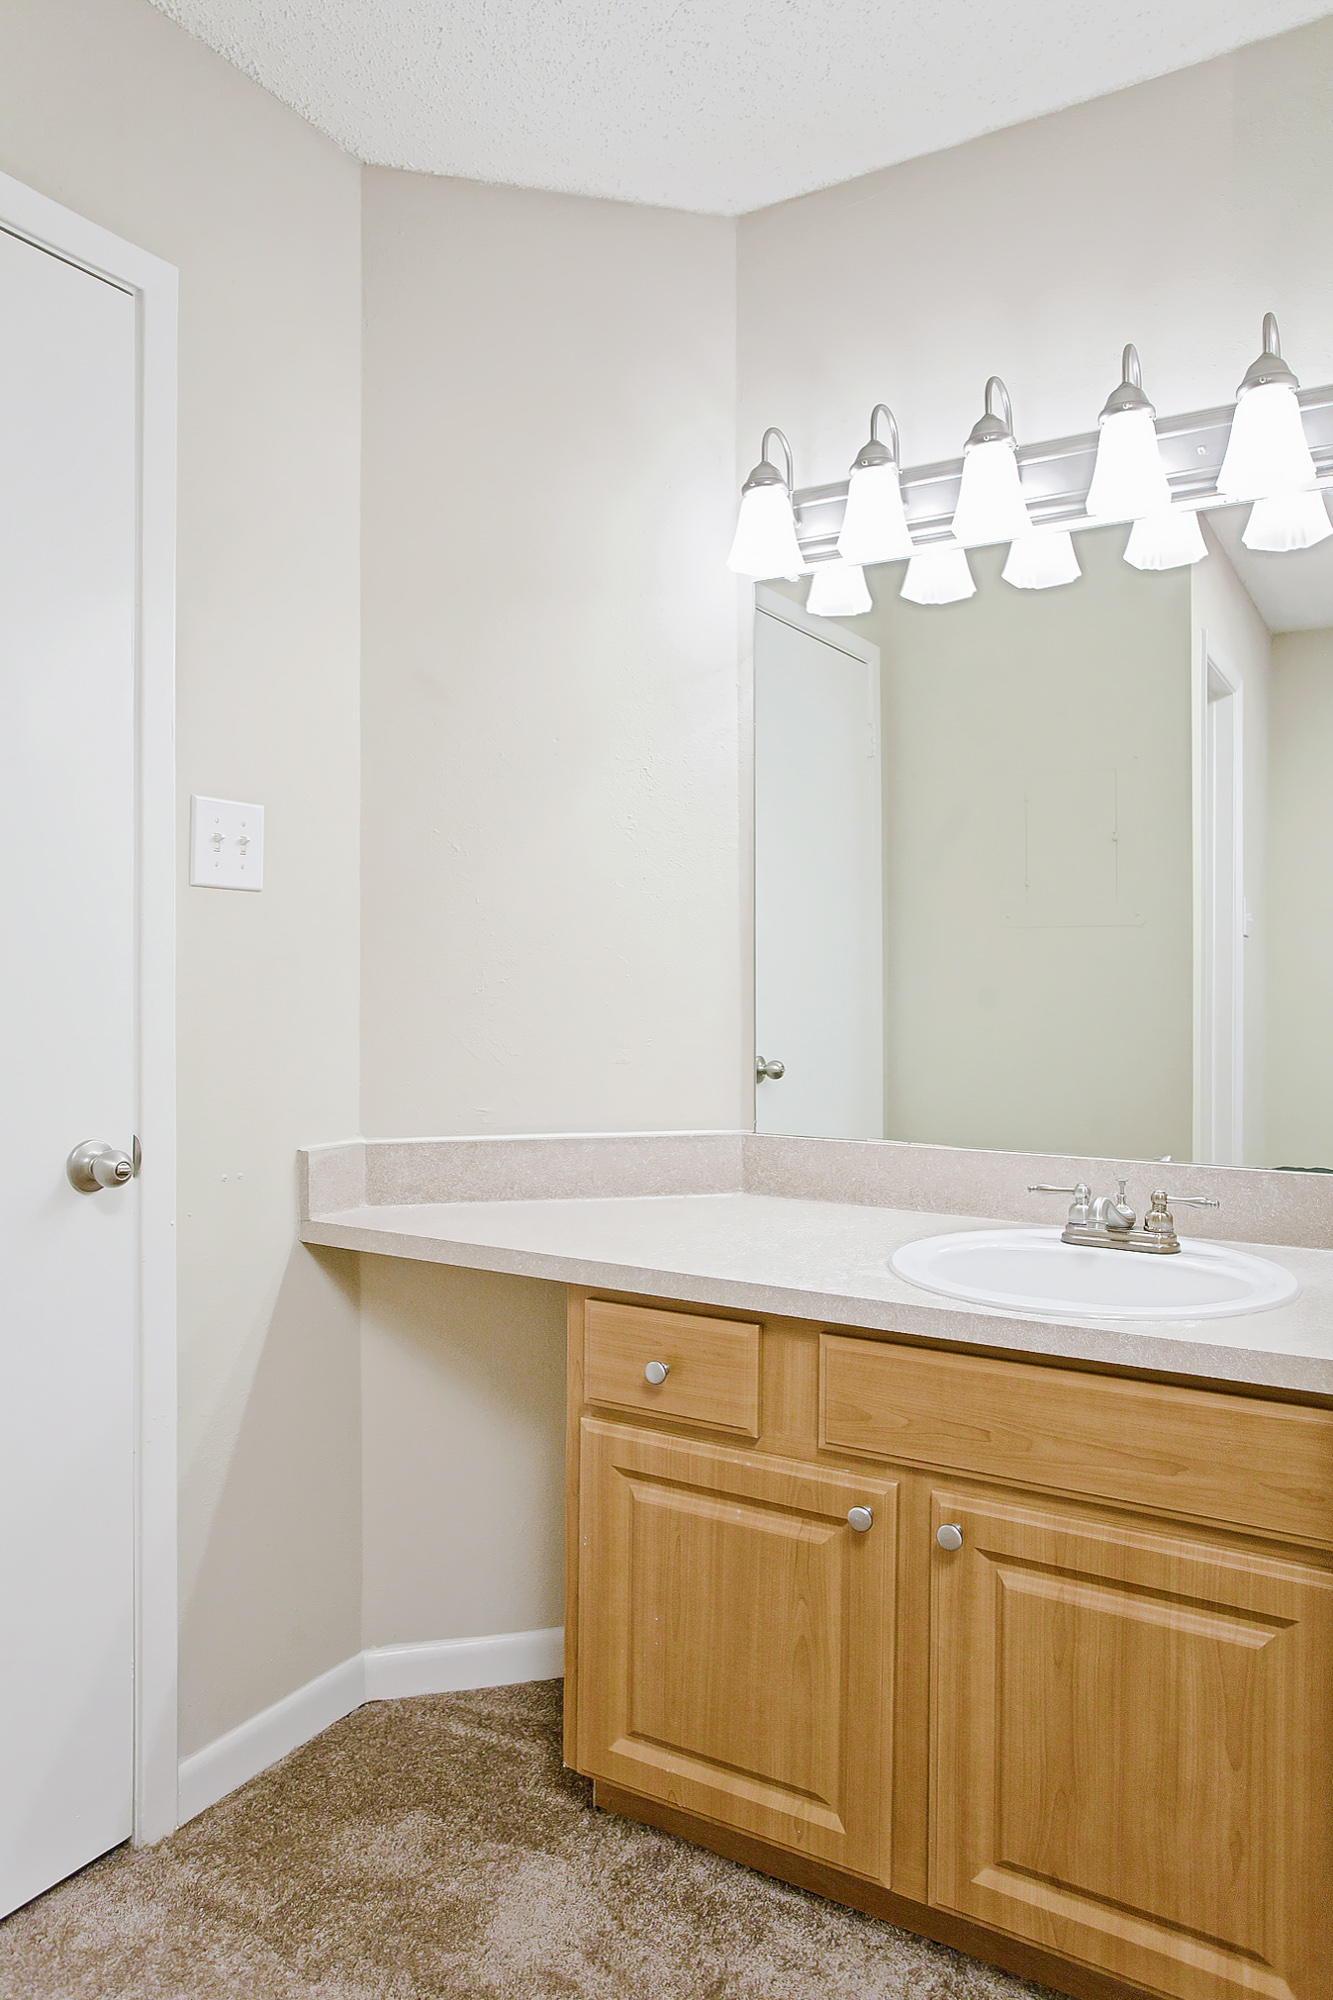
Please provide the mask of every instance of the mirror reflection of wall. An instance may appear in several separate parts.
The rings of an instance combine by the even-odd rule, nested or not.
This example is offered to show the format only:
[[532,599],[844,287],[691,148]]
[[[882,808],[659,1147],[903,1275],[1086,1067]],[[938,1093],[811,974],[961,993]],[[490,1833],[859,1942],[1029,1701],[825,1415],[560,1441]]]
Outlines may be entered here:
[[1123,562],[1125,527],[1092,528],[1076,537],[1082,578],[1062,588],[1020,591],[1001,581],[1004,547],[970,550],[976,596],[940,607],[900,598],[901,564],[868,571],[874,609],[847,620],[810,617],[806,581],[760,586],[755,636],[756,1047],[784,1076],[757,1084],[759,1129],[1015,1150],[1289,1166],[1333,1165],[1333,1065],[1326,1048],[1333,979],[1333,541],[1297,554],[1257,555],[1241,546],[1244,508],[1204,516],[1210,558],[1190,568],[1144,573]]

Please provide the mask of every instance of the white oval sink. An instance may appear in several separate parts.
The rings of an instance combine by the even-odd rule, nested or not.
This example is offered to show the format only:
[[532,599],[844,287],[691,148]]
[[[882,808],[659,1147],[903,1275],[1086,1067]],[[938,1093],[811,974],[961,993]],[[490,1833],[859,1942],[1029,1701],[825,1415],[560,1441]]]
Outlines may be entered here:
[[1058,1227],[985,1229],[935,1236],[907,1244],[893,1254],[890,1265],[896,1274],[923,1289],[957,1299],[1023,1313],[1137,1320],[1205,1319],[1257,1311],[1289,1301],[1300,1289],[1294,1276],[1270,1261],[1220,1245],[1196,1241],[1185,1244],[1179,1253],[1162,1255],[1063,1244]]

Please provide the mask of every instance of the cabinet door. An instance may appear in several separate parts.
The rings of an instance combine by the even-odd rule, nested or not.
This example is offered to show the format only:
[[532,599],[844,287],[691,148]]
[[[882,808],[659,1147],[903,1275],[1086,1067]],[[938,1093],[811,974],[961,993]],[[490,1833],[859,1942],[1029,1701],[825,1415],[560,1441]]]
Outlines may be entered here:
[[[879,1880],[888,1876],[895,1485],[881,1476],[848,1475],[583,1419],[581,1464],[579,1770]],[[861,1533],[847,1523],[853,1507],[869,1507],[873,1525]]]
[[934,1524],[961,1527],[961,1549],[932,1548],[932,1902],[1181,2000],[1326,2000],[1333,1988],[1329,1912],[1333,1897],[1329,1796],[1333,1770],[1333,1577],[1312,1565],[1244,1552],[1188,1531],[1155,1531],[1043,1502],[1032,1507],[935,1493]]

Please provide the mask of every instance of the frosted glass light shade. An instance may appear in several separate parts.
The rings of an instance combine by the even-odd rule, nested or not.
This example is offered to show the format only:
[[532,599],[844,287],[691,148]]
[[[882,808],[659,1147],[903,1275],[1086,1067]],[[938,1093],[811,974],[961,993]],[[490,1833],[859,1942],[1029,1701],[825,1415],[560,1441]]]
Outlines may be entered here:
[[1125,561],[1142,570],[1163,570],[1190,565],[1204,558],[1208,552],[1195,511],[1186,509],[1169,509],[1159,514],[1144,517],[1133,524],[1124,555]]
[[861,615],[872,610],[872,601],[861,566],[838,559],[819,563],[814,567],[805,608],[814,615],[830,617]]
[[1011,438],[998,438],[967,446],[965,451],[960,494],[952,524],[953,539],[962,546],[979,546],[1018,539],[1032,526],[1023,500],[1015,446]]
[[1066,530],[1039,527],[1014,540],[1001,575],[1012,586],[1025,589],[1041,589],[1055,587],[1078,580],[1082,574],[1070,532]]
[[1291,552],[1315,546],[1333,534],[1333,528],[1323,494],[1317,490],[1259,499],[1254,502],[1242,539],[1246,547],[1256,551]]
[[953,543],[939,543],[916,550],[909,562],[900,595],[908,601],[924,605],[940,605],[964,600],[974,595],[976,587],[964,549]]
[[776,483],[749,487],[743,492],[737,527],[726,566],[735,573],[757,580],[779,578],[797,579],[804,571],[804,562],[796,536],[794,516],[790,495],[785,485]]
[[1095,468],[1086,503],[1086,513],[1093,518],[1111,520],[1133,520],[1165,510],[1170,504],[1170,488],[1161,457],[1151,409],[1130,409],[1101,419]]
[[847,562],[864,566],[909,558],[913,551],[902,498],[898,465],[891,461],[853,469],[850,476],[847,505],[837,545],[839,553]]
[[1249,389],[1238,400],[1218,481],[1218,493],[1234,499],[1250,499],[1292,493],[1313,486],[1317,474],[1304,431],[1296,390],[1286,382],[1269,382]]

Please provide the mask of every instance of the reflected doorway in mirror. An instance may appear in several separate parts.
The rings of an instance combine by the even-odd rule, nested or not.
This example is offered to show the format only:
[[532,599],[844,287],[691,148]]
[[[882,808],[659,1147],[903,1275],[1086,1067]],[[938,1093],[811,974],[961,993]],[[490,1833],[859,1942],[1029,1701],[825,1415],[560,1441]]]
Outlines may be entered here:
[[758,590],[755,624],[755,927],[756,1044],[770,1058],[756,1081],[756,1130],[867,1138],[883,1137],[883,842],[879,729],[879,649],[769,590]]

